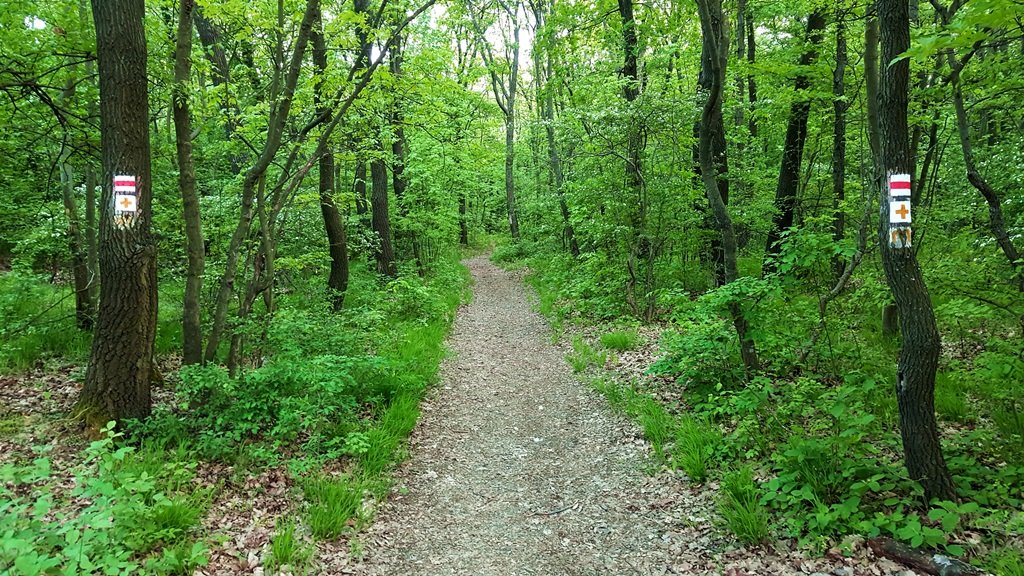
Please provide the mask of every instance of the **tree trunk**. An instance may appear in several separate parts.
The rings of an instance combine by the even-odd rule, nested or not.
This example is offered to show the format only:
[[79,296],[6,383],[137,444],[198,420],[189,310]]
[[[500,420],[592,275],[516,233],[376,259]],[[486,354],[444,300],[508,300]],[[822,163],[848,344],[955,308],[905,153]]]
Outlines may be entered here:
[[[103,181],[103,200],[101,213],[99,263],[103,279],[97,321],[85,382],[75,411],[91,426],[101,426],[111,420],[148,417],[151,409],[150,383],[154,373],[153,356],[157,312],[156,257],[155,243],[150,231],[152,191],[148,126],[147,58],[143,0],[91,0],[96,33],[100,86],[100,103]],[[131,204],[126,193],[123,205],[114,206],[114,175],[135,176],[136,211],[120,211]]]
[[[832,176],[833,186],[833,239],[837,244],[845,238],[845,213],[843,206],[845,199],[846,151],[846,113],[848,106],[845,97],[845,71],[847,64],[847,48],[845,14],[840,10],[836,22],[836,66],[833,72],[833,109],[834,113],[833,132]],[[833,272],[837,279],[842,275],[845,265],[841,257],[833,258]]]
[[[580,253],[573,226],[571,222],[571,216],[564,189],[564,175],[555,135],[554,100],[553,87],[550,83],[553,72],[552,58],[549,48],[545,48],[544,65],[540,65],[539,55],[537,60],[538,88],[542,93],[539,104],[545,130],[549,166],[548,177],[548,185],[556,194],[563,223],[563,237],[573,256],[578,257]],[[545,3],[537,2],[533,6],[538,29],[542,27],[545,16]]]
[[630,276],[627,286],[626,300],[632,305],[634,313],[650,321],[654,308],[654,280],[653,276],[654,256],[653,244],[647,230],[647,200],[642,174],[642,134],[643,130],[635,104],[641,93],[638,62],[639,46],[632,0],[618,0],[618,9],[622,25],[624,59],[622,73],[624,80],[623,95],[627,108],[625,185],[630,205],[630,238],[627,265]]
[[[341,311],[348,285],[349,267],[346,230],[334,197],[336,187],[335,174],[335,160],[331,145],[327,146],[325,152],[320,156],[318,169],[319,173],[319,195],[322,218],[323,218],[331,262],[327,285],[333,311]],[[331,111],[325,104],[324,86],[327,67],[327,52],[321,16],[311,33],[313,45],[312,55],[316,74],[319,79],[314,86],[315,92],[314,97],[318,115],[325,115],[329,123]]]
[[821,41],[825,23],[823,10],[819,9],[814,11],[808,18],[806,30],[809,47],[801,56],[799,64],[802,71],[796,77],[794,86],[796,101],[791,105],[775,199],[775,212],[772,225],[767,238],[762,269],[763,274],[770,274],[776,270],[776,259],[780,252],[783,233],[793,226],[803,151],[807,135],[807,124],[811,101],[804,92],[810,87],[810,80],[803,71],[817,60],[818,54],[817,48]]
[[[757,103],[757,94],[756,81],[752,72],[747,75],[747,82],[748,86],[747,93],[750,110],[748,124],[748,128],[751,138],[756,137],[758,132],[754,109]],[[747,59],[747,63],[752,71],[755,63],[755,39],[753,18],[748,9],[746,16],[746,31],[747,39],[746,43]]]
[[[899,409],[901,432],[909,476],[922,484],[927,499],[956,500],[956,494],[953,482],[943,457],[934,412],[934,395],[935,377],[940,349],[940,340],[930,299],[915,252],[908,247],[890,248],[888,229],[888,186],[882,184],[879,188],[883,215],[879,227],[879,238],[883,265],[899,312],[902,343],[897,369],[896,391]],[[878,117],[881,141],[881,164],[879,172],[885,175],[884,182],[893,174],[912,174],[912,156],[909,145],[907,112],[909,96],[909,61],[898,57],[910,47],[909,17],[907,2],[899,0],[878,0],[877,4],[880,32],[882,62],[893,63],[883,67],[879,85]]]
[[183,308],[183,364],[196,364],[202,361],[201,307],[200,302],[205,261],[205,252],[201,224],[201,220],[192,153],[188,84],[191,70],[192,25],[194,0],[180,0],[175,53],[175,71],[172,104],[176,138],[176,147],[179,172],[178,182],[183,204],[183,213],[186,243],[187,266]]
[[[879,27],[877,14],[874,9],[869,9],[865,25],[865,56],[864,54],[867,129],[869,145],[871,150],[872,164],[871,186],[875,187],[880,186],[884,175],[879,173],[882,164],[878,106],[879,100]],[[881,317],[881,333],[884,338],[895,338],[899,330],[898,310],[894,302],[888,302],[883,307]]]
[[[696,161],[695,173],[698,178],[703,178],[703,165],[700,159],[699,143],[701,134],[706,130],[711,133],[712,158],[719,195],[724,205],[728,206],[730,194],[730,183],[727,177],[728,169],[728,159],[724,118],[720,107],[711,111],[711,116],[707,119],[702,118],[694,127],[694,132],[698,142],[694,151],[694,157]],[[710,239],[708,246],[716,286],[723,286],[728,282],[726,273],[720,225],[712,207],[711,218],[715,220],[714,224],[704,224],[718,228],[719,235]],[[711,47],[705,43],[701,50],[701,65],[698,77],[698,90],[709,93],[715,80],[715,56],[711,51]]]
[[459,222],[459,241],[461,246],[469,246],[468,237],[467,206],[467,199],[465,190],[461,189],[459,193],[459,202],[458,206]]
[[[961,145],[968,181],[982,195],[988,207],[990,231],[1012,267],[1019,273],[1020,255],[1006,229],[999,194],[982,175],[977,166],[973,153],[973,148],[970,136],[969,121],[961,87],[961,72],[963,67],[954,54],[949,52],[948,58],[952,71],[951,79],[958,134]],[[1024,290],[1024,275],[1018,279],[1018,290]]]
[[[701,128],[698,143],[698,152],[704,189],[721,235],[725,278],[727,283],[735,281],[738,277],[737,254],[737,240],[729,212],[720,192],[713,152],[715,139],[720,136],[712,133],[713,117],[722,117],[722,99],[728,50],[725,35],[721,0],[696,0],[701,23],[703,46],[708,56],[709,87],[706,91],[701,116]],[[739,302],[732,302],[729,307],[740,345],[741,356],[748,376],[759,369],[759,362],[754,344],[748,333],[748,327]]]
[[378,158],[371,161],[372,194],[371,198],[372,228],[378,238],[379,243],[375,253],[378,273],[389,278],[395,278],[397,274],[395,259],[391,236],[388,194],[388,177],[386,165],[382,158]]
[[365,157],[357,151],[355,163],[353,190],[355,198],[356,208],[356,213],[361,216],[368,214],[369,210],[367,192],[367,185],[366,162]]
[[505,118],[505,205],[508,211],[509,219],[509,232],[515,242],[519,242],[519,217],[516,212],[515,199],[515,177],[514,173],[515,163],[515,112],[509,104],[510,112]]
[[247,170],[243,179],[240,217],[232,236],[228,249],[225,270],[220,279],[213,320],[203,360],[209,363],[215,359],[225,325],[229,303],[236,277],[239,252],[243,241],[250,231],[255,190],[280,148],[284,127],[289,116],[305,51],[315,18],[319,15],[319,0],[308,0],[285,76],[284,89],[276,105],[272,107],[264,147],[254,165]]
[[[85,161],[85,242],[86,264],[88,276],[88,297],[93,319],[90,329],[95,325],[95,318],[100,280],[98,256],[98,230],[96,210],[97,206],[96,189],[97,185],[94,160],[90,154]],[[79,0],[79,20],[82,26],[87,26],[91,17],[87,0]],[[98,102],[94,99],[90,98],[86,105],[87,116],[90,120],[98,117]],[[84,66],[86,78],[92,79],[95,71],[94,61],[87,60]]]
[[[69,251],[72,261],[72,271],[75,295],[76,325],[80,330],[91,330],[94,323],[94,311],[90,287],[92,278],[88,268],[88,260],[87,247],[83,236],[74,189],[74,174],[70,160],[72,149],[68,142],[67,126],[62,120],[61,124],[64,132],[61,142],[61,149],[58,159],[62,201],[67,222],[66,232]],[[73,65],[70,70],[70,74],[60,98],[63,105],[69,106],[73,100],[77,78],[77,65]]]

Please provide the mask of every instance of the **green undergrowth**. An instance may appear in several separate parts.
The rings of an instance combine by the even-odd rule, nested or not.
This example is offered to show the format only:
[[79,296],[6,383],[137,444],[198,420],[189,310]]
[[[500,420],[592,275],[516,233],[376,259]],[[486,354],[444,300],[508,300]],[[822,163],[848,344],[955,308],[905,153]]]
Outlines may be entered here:
[[[0,274],[0,373],[17,373],[36,368],[44,368],[50,363],[83,363],[87,361],[91,345],[91,332],[78,329],[75,324],[75,299],[72,285],[51,283],[47,275],[33,274],[21,270]],[[181,340],[181,305],[183,288],[180,284],[168,282],[160,285],[158,322],[154,348],[157,356],[178,351]]]
[[[368,518],[365,501],[382,498],[389,488],[391,468],[405,456],[404,441],[417,421],[421,396],[436,379],[439,365],[446,353],[444,342],[458,306],[469,299],[470,275],[451,252],[434,263],[425,278],[413,272],[383,284],[367,267],[354,265],[343,311],[331,314],[328,298],[316,280],[292,282],[292,290],[282,296],[258,349],[234,378],[221,365],[187,366],[166,378],[175,393],[172,404],[157,406],[147,421],[125,423],[123,437],[110,428],[87,449],[85,463],[74,470],[75,489],[64,491],[44,452],[35,460],[0,467],[0,575],[66,574],[190,574],[207,559],[208,548],[218,536],[202,532],[200,524],[219,487],[196,488],[193,479],[198,461],[217,461],[232,464],[231,483],[267,467],[285,467],[294,478],[298,514],[280,519],[270,540],[268,566],[293,573],[316,573],[312,561],[315,541],[333,539],[360,529]],[[23,358],[31,364],[46,355],[41,347]],[[50,298],[57,292],[43,286],[37,290]],[[73,348],[64,361],[80,359]]]
[[180,446],[172,452],[150,442],[138,447],[120,442],[112,423],[101,431],[102,437],[88,446],[83,454],[83,462],[73,470],[74,487],[63,486],[53,470],[46,449],[40,449],[35,459],[28,465],[4,464],[0,469],[0,575],[60,574],[130,574],[134,573],[188,575],[207,562],[207,544],[198,537],[202,519],[213,498],[216,487],[194,484],[195,464],[187,447]]
[[[528,282],[538,291],[539,309],[557,332],[572,335],[567,361],[615,406],[641,425],[657,464],[681,470],[695,483],[717,481],[720,522],[741,541],[752,545],[786,538],[820,554],[851,536],[889,536],[909,544],[963,557],[998,574],[1014,574],[1023,553],[1017,546],[1024,533],[1024,386],[1024,345],[1013,335],[1017,318],[999,315],[936,288],[939,323],[951,351],[943,357],[937,377],[935,403],[947,461],[958,490],[958,502],[925,501],[921,487],[907,478],[902,459],[898,412],[892,386],[899,343],[881,334],[878,316],[888,292],[880,278],[869,274],[830,306],[827,327],[811,347],[808,336],[817,328],[818,302],[814,286],[829,286],[829,255],[805,248],[817,244],[805,238],[790,238],[781,258],[781,274],[748,278],[714,291],[686,278],[658,293],[659,318],[667,323],[661,336],[659,357],[648,370],[656,378],[642,384],[619,381],[610,359],[631,340],[616,333],[633,312],[624,302],[621,288],[601,276],[603,257],[593,252],[575,261],[567,255],[512,247],[494,255],[529,268]],[[740,302],[765,368],[757,374],[745,374],[728,312],[732,302]],[[583,338],[574,327],[603,328],[596,338]]]

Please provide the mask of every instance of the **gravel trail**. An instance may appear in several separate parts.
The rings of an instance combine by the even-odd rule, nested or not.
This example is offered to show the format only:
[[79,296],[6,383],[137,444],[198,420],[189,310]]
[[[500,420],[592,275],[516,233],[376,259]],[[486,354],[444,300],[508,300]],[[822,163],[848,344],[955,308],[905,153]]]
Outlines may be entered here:
[[423,403],[420,421],[410,440],[411,459],[398,470],[395,489],[362,539],[365,557],[356,572],[371,575],[489,576],[561,575],[704,574],[711,568],[706,549],[716,543],[705,512],[711,505],[704,496],[688,493],[683,477],[665,472],[652,476],[643,471],[653,465],[637,429],[613,412],[599,395],[573,376],[544,319],[532,310],[527,291],[517,277],[480,257],[466,261],[475,279],[473,303],[461,310],[449,342],[453,355],[442,365],[442,382]]

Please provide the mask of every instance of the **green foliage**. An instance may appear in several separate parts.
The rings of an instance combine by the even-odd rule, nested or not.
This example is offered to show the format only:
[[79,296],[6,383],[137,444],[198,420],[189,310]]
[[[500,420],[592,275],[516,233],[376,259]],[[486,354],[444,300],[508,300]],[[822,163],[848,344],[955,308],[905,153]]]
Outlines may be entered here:
[[768,514],[759,501],[760,497],[758,488],[754,481],[752,471],[748,466],[726,473],[722,479],[721,492],[718,502],[719,511],[729,530],[743,542],[754,545],[766,542],[770,535]]
[[143,566],[150,574],[184,574],[206,562],[206,546],[191,541],[209,499],[210,492],[190,490],[191,465],[175,460],[166,460],[158,467],[154,465],[156,457],[119,444],[111,422],[103,431],[106,436],[87,447],[83,464],[75,470],[75,486],[69,493],[60,491],[53,476],[48,458],[40,457],[28,466],[3,465],[0,469],[0,496],[6,502],[0,506],[0,564],[18,575],[40,574],[58,570],[64,573],[130,574]]
[[267,562],[269,568],[274,569],[286,566],[295,569],[303,570],[312,556],[313,549],[302,541],[298,528],[295,522],[291,520],[279,520],[270,541],[270,555]]
[[90,334],[74,328],[74,298],[70,289],[56,287],[46,282],[43,277],[19,272],[0,274],[0,371],[23,371],[34,367],[44,360],[59,355],[66,358],[81,359],[87,355],[91,341]]
[[608,332],[601,335],[600,341],[603,346],[609,349],[620,351],[626,351],[634,349],[639,344],[639,336],[635,331],[629,330],[618,330],[616,331]]
[[695,418],[687,413],[678,418],[676,425],[672,464],[676,467],[681,468],[693,482],[701,483],[707,480],[709,467],[713,466],[716,449],[722,440],[720,431],[711,423]]
[[591,367],[603,367],[607,359],[606,353],[597,351],[580,336],[573,336],[572,343],[573,352],[567,354],[566,358],[576,373],[580,373],[584,372]]
[[358,516],[362,504],[363,488],[361,484],[348,477],[343,476],[337,478],[317,477],[306,480],[303,485],[303,492],[308,505],[306,519],[313,537],[319,540],[332,540],[338,537],[348,525],[350,521]]

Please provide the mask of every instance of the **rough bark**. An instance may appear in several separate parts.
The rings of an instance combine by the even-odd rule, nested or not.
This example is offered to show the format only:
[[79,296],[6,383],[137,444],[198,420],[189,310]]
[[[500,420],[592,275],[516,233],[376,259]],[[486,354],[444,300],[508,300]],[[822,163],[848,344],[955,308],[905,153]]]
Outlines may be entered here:
[[176,149],[179,172],[178,184],[182,199],[187,261],[183,307],[183,364],[196,364],[202,361],[201,307],[200,302],[205,264],[205,253],[192,150],[188,84],[191,71],[192,27],[194,0],[180,0],[175,52],[174,88],[172,95],[172,106],[176,139]]
[[[898,309],[902,342],[897,368],[896,392],[900,416],[900,425],[907,469],[911,478],[921,483],[927,499],[956,500],[956,494],[953,482],[943,457],[934,412],[934,395],[935,377],[940,349],[940,340],[932,305],[914,249],[890,249],[888,234],[888,187],[879,181],[879,194],[883,216],[880,220],[879,237],[883,266]],[[892,63],[882,68],[879,85],[878,117],[881,140],[881,164],[879,172],[887,177],[891,174],[912,174],[913,161],[909,143],[907,111],[909,96],[909,60],[898,57],[910,47],[909,17],[907,2],[899,0],[878,0],[877,4],[880,32],[882,62]]]
[[[331,263],[327,283],[332,309],[336,312],[342,309],[348,284],[349,268],[346,230],[334,197],[336,187],[335,174],[335,160],[332,148],[328,145],[319,160],[319,194],[321,213],[324,223]],[[312,56],[316,73],[320,79],[314,85],[317,114],[331,118],[331,110],[325,106],[324,80],[327,70],[327,52],[321,17],[311,34],[313,46]]]
[[[776,259],[781,249],[780,242],[784,233],[793,226],[803,153],[807,135],[807,124],[811,103],[810,99],[803,93],[810,87],[810,81],[805,72],[800,72],[796,77],[794,83],[796,101],[791,105],[774,204],[776,212],[773,217],[773,223],[767,238],[762,269],[763,275],[776,271]],[[809,45],[800,58],[799,64],[803,71],[817,60],[818,50],[825,24],[824,12],[820,9],[814,11],[807,20],[806,34]]]
[[[879,124],[878,96],[879,92],[879,27],[877,14],[873,9],[869,9],[865,25],[865,52],[864,56],[865,78],[867,131],[872,160],[872,173],[871,180],[872,186],[879,186],[884,175],[879,173],[882,164],[881,153],[881,140]],[[883,306],[881,317],[881,330],[883,337],[894,339],[899,330],[898,311],[894,302],[890,302]]]
[[961,561],[946,555],[930,553],[910,547],[887,537],[878,537],[867,540],[867,544],[877,557],[885,557],[933,576],[981,576],[986,573]]
[[[146,64],[147,60],[143,0],[91,0],[97,40],[97,59],[99,68],[103,198],[101,213],[99,263],[103,279],[97,321],[85,383],[79,397],[76,411],[89,425],[100,426],[111,420],[148,417],[151,409],[150,381],[153,376],[153,345],[155,337],[157,306],[155,243],[150,230],[152,193]],[[136,179],[138,205],[135,214],[115,222],[113,195],[114,174],[134,175]]]
[[[696,0],[701,24],[703,45],[709,56],[709,87],[704,93],[705,97],[701,114],[701,129],[698,142],[698,152],[704,189],[714,216],[718,224],[721,237],[725,278],[728,284],[738,278],[736,235],[727,206],[720,193],[713,152],[716,135],[710,128],[714,117],[722,115],[722,103],[727,57],[727,46],[723,29],[724,25],[721,0]],[[748,333],[748,326],[739,303],[735,302],[730,305],[730,313],[739,339],[741,356],[748,374],[753,373],[760,368],[755,346]]]

